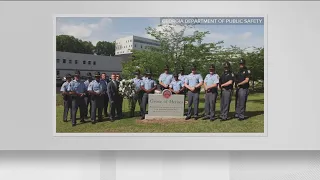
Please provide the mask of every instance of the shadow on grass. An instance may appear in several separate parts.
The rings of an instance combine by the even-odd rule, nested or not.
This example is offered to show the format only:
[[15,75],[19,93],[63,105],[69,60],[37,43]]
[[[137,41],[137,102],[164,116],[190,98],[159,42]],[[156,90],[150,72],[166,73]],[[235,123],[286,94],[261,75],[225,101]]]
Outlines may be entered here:
[[254,100],[248,100],[247,103],[250,102],[256,103],[260,103],[263,104],[264,103],[264,99],[256,99]]

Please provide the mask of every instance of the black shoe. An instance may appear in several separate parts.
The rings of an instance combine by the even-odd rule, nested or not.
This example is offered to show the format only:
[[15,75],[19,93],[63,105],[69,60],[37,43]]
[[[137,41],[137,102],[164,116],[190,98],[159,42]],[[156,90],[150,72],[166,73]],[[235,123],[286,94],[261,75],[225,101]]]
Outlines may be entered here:
[[192,117],[188,116],[184,119],[187,120],[192,119],[190,118]]
[[241,121],[245,120],[245,118],[238,118],[239,121]]
[[234,115],[234,118],[239,118],[239,116],[238,115]]
[[145,118],[145,116],[143,116],[139,119],[144,120]]
[[211,122],[217,119],[215,118],[210,118],[210,120]]
[[206,120],[210,118],[209,117],[206,117],[202,118],[202,120]]
[[96,124],[96,121],[92,121],[92,124]]
[[72,127],[76,126],[76,124],[72,124]]
[[197,116],[195,116],[194,119],[197,120],[200,118]]
[[227,121],[229,119],[227,118],[221,118],[221,121]]
[[67,120],[63,120],[63,122],[69,122]]
[[114,118],[110,118],[110,121],[113,122],[116,120]]
[[85,123],[85,121],[83,120],[79,121],[82,123]]

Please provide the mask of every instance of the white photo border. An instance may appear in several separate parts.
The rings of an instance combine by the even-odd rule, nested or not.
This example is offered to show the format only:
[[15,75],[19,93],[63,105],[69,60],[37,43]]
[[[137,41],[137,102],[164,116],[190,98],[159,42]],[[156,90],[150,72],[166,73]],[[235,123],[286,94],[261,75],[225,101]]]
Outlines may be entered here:
[[54,86],[53,89],[53,115],[53,136],[56,137],[268,137],[268,55],[268,30],[268,26],[267,15],[255,14],[257,15],[249,14],[251,15],[243,14],[224,15],[222,14],[217,15],[207,14],[196,14],[192,15],[178,14],[174,14],[170,15],[166,14],[156,14],[143,15],[121,14],[54,14],[53,17],[53,78],[53,86],[56,84],[56,37],[56,19],[60,17],[120,17],[118,18],[125,17],[183,17],[264,17],[264,81],[264,133],[56,133],[56,92]]

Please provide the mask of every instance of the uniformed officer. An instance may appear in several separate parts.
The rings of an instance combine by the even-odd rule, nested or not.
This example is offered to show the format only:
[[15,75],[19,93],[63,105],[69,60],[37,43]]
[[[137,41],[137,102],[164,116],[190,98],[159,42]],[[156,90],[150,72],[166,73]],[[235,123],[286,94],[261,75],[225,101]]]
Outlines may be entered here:
[[179,81],[178,74],[176,73],[173,74],[174,79],[169,85],[169,89],[171,90],[173,94],[182,94],[183,96],[184,92],[184,88],[185,90],[184,83],[184,82],[180,80]]
[[70,74],[66,74],[66,82],[63,83],[60,90],[62,93],[63,98],[64,102],[64,106],[63,121],[66,122],[67,122],[67,118],[69,110],[70,108],[70,119],[72,119],[71,112],[72,103],[71,96],[69,94],[71,78],[71,75]]
[[146,75],[147,71],[148,70],[145,70],[144,75],[143,77],[142,75],[142,80],[145,80],[147,77],[147,73]]
[[143,91],[141,89],[142,78],[141,77],[140,72],[138,69],[135,73],[135,78],[133,78],[133,80],[135,87],[135,94],[132,100],[130,115],[131,116],[133,117],[134,115],[135,110],[136,102],[138,102],[140,109],[140,117],[142,113],[142,108],[141,104],[143,93]]
[[74,76],[74,80],[70,82],[70,92],[72,99],[72,126],[76,126],[76,116],[78,108],[80,109],[80,118],[82,123],[84,122],[85,114],[85,103],[84,99],[86,91],[86,87],[83,81],[80,80],[80,75],[79,71],[76,71]]
[[109,98],[107,92],[107,84],[109,83],[109,79],[107,79],[106,73],[102,73],[101,76],[101,82],[103,86],[103,88],[104,94],[102,98],[103,98],[103,105],[104,103],[103,107],[104,115],[106,117],[108,117],[108,110]]
[[96,72],[95,75],[95,80],[93,80],[90,84],[89,83],[88,90],[91,96],[91,102],[92,106],[91,113],[91,118],[92,124],[95,124],[97,122],[96,119],[96,111],[98,108],[98,121],[102,121],[102,112],[104,105],[103,101],[105,92],[104,85],[105,87],[105,82],[101,80],[100,79],[100,72]]
[[146,73],[147,77],[141,83],[141,88],[144,92],[143,96],[142,97],[142,101],[141,106],[142,112],[141,119],[145,119],[146,109],[146,108],[148,101],[148,96],[149,94],[153,94],[155,89],[157,88],[156,83],[151,77],[151,71],[147,71]]
[[[119,94],[119,101],[118,108],[116,108],[116,117],[120,119],[123,117],[123,109],[122,111],[123,103],[123,99],[124,97]],[[121,78],[119,73],[117,73],[116,76],[116,81],[118,85],[119,88],[120,82],[122,79],[123,78]]]
[[[187,76],[186,74],[185,76],[185,72],[184,67],[181,67],[180,69],[180,73],[178,79],[182,81],[184,83]],[[184,93],[183,93],[186,99],[187,89],[188,88],[184,88]],[[187,103],[184,103],[184,111],[185,109],[185,104]],[[187,115],[187,112],[185,112],[184,115]]]
[[216,101],[218,93],[218,87],[219,79],[219,75],[215,73],[215,66],[213,65],[211,65],[209,69],[209,74],[207,74],[204,81],[205,99],[205,112],[206,116],[203,118],[204,120],[209,119],[212,121],[215,119],[215,113]]
[[[91,96],[89,92],[87,92],[84,98],[85,102],[85,118],[88,118],[88,111],[90,116],[91,112]],[[92,75],[89,71],[87,74],[87,79],[84,83],[86,87],[87,90],[88,88],[88,87],[92,80]],[[90,109],[89,107],[90,105]]]
[[224,64],[224,71],[220,78],[219,82],[219,86],[221,90],[220,110],[221,112],[220,116],[221,120],[227,120],[229,111],[230,109],[230,105],[232,97],[233,88],[234,78],[235,78],[233,73],[231,70],[230,64],[231,63],[227,62],[225,63]]
[[183,82],[185,82],[185,77],[186,79],[187,75],[185,75],[184,69],[182,66],[180,69],[180,72],[178,76],[178,79],[182,81]]
[[191,116],[192,104],[194,104],[194,117],[196,121],[199,117],[198,116],[199,96],[200,92],[202,84],[203,84],[203,79],[201,75],[196,73],[196,68],[194,65],[191,70],[193,71],[186,77],[184,86],[188,89],[188,95],[187,93],[188,99],[188,110],[186,120],[191,119]]
[[170,74],[169,73],[169,67],[167,64],[164,68],[164,73],[162,73],[159,77],[159,82],[161,90],[168,89],[169,89],[169,85],[171,82],[173,78],[174,77]]
[[239,64],[240,68],[240,69],[236,76],[236,89],[237,87],[236,94],[236,111],[235,118],[237,118],[240,120],[244,120],[245,118],[245,116],[246,104],[249,91],[249,80],[251,73],[251,72],[245,65],[245,60],[243,59],[241,59]]

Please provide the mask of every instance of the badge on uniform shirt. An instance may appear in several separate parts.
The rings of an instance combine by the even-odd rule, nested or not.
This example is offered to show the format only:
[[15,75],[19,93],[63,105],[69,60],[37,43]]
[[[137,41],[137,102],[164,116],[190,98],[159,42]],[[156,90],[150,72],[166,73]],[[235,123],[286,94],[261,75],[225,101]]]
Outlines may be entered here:
[[234,74],[232,73],[231,72],[231,76],[234,77]]
[[250,70],[248,70],[246,71],[250,74],[251,73]]
[[243,71],[243,74],[245,74],[245,71]]

